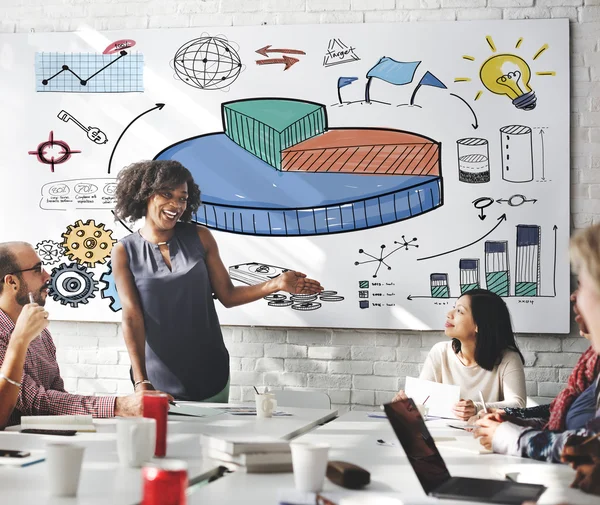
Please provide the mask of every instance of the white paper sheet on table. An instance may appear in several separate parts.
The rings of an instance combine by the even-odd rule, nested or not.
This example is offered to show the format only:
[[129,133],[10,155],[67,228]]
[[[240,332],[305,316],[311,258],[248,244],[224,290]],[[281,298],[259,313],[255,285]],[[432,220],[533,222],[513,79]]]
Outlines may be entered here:
[[408,397],[413,399],[416,404],[422,404],[427,398],[426,406],[429,408],[428,415],[438,417],[456,419],[451,408],[460,400],[460,386],[449,385],[411,377],[406,377],[405,392]]
[[169,414],[175,414],[196,417],[206,417],[215,416],[223,413],[223,411],[221,410],[207,407],[203,407],[195,404],[177,403],[177,406],[170,405]]

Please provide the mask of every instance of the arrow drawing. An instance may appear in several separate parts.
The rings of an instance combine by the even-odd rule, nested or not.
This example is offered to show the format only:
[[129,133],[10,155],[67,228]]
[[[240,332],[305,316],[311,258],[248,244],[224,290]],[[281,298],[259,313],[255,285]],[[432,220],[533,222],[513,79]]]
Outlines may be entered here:
[[498,223],[489,231],[484,235],[478,239],[466,245],[456,248],[455,249],[427,257],[417,258],[417,261],[425,260],[430,259],[452,253],[463,249],[469,247],[482,240],[492,233],[502,222],[506,221],[506,214],[502,214],[498,219]]
[[269,58],[268,53],[277,53],[294,54],[303,55],[307,54],[304,51],[291,49],[271,49],[271,44],[264,47],[255,51],[257,53],[263,56]]
[[145,111],[132,120],[123,131],[118,138],[114,146],[109,159],[108,168],[108,173],[111,174],[111,166],[114,154],[117,147],[121,139],[125,133],[133,123],[146,114],[151,112],[157,109],[162,110],[166,104],[163,103],[156,103],[154,107]]
[[429,299],[444,300],[457,299],[457,297],[438,298],[430,296],[424,296],[408,295],[407,298],[407,300],[411,301],[414,299]]
[[553,291],[555,298],[556,296],[556,276],[557,254],[557,230],[558,228],[556,224],[553,228],[554,232],[554,254],[553,275]]
[[545,181],[545,154],[544,137],[545,133],[543,129],[540,129],[541,149],[541,155],[542,175],[542,181]]
[[299,59],[290,57],[284,55],[282,58],[276,58],[264,60],[256,60],[256,63],[259,65],[282,64],[286,64],[285,65],[284,71],[288,69],[296,63],[299,62]]
[[508,199],[499,199],[495,201],[500,204],[503,203],[508,203],[508,205],[512,207],[516,207],[521,205],[525,203],[531,203],[535,204],[537,201],[537,199],[528,199],[523,195],[519,194],[515,194]]
[[487,216],[484,214],[483,209],[482,207],[480,210],[480,212],[479,219],[483,221]]
[[479,125],[478,124],[478,119],[473,109],[463,98],[458,95],[451,93],[449,94],[461,100],[470,110],[473,115],[475,122],[472,126],[475,129],[477,129]]

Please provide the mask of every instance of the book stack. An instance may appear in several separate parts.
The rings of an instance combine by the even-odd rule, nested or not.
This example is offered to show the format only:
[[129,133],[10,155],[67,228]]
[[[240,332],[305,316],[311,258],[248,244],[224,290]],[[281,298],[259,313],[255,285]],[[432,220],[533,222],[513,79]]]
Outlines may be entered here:
[[249,473],[269,473],[292,472],[292,460],[289,442],[267,437],[221,437],[205,435],[201,435],[201,444],[205,456],[215,460],[235,471],[243,471]]

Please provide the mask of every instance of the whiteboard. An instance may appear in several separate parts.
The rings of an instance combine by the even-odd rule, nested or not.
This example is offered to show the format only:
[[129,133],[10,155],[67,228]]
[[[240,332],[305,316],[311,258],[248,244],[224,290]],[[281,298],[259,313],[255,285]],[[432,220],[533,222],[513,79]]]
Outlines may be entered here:
[[121,167],[142,159],[179,159],[191,170],[203,193],[203,205],[194,220],[211,228],[235,285],[256,283],[293,268],[321,281],[327,292],[318,297],[292,297],[284,292],[239,308],[225,309],[217,304],[221,324],[240,325],[412,329],[442,329],[446,312],[463,292],[480,285],[505,297],[517,332],[569,332],[569,37],[567,20],[522,21],[204,28],[97,32],[86,28],[74,33],[0,35],[3,165],[0,240],[25,240],[34,244],[53,277],[53,296],[48,306],[54,320],[121,321],[120,305],[109,268],[112,243],[133,231],[113,220],[114,179]]

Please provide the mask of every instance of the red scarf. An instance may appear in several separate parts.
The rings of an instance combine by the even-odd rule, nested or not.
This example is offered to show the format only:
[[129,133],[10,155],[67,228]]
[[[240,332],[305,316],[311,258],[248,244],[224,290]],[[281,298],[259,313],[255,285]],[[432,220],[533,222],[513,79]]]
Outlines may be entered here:
[[563,431],[565,428],[566,415],[572,403],[594,382],[600,371],[600,360],[598,356],[591,347],[580,357],[569,377],[566,388],[562,390],[552,402],[550,406],[550,418],[544,429],[554,431]]

